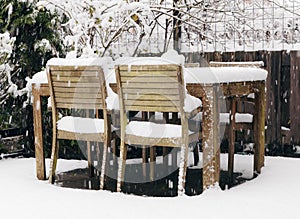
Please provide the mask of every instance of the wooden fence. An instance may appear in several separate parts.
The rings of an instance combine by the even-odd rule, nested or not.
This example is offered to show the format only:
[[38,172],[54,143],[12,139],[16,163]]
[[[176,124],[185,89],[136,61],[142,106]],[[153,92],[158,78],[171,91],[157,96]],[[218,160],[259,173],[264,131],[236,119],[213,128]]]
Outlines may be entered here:
[[264,67],[268,72],[267,83],[267,101],[266,124],[267,128],[266,133],[266,144],[273,145],[277,145],[279,149],[283,152],[284,148],[284,144],[300,144],[300,52],[296,51],[286,52],[288,51],[258,51],[254,52],[215,52],[202,54],[198,53],[188,53],[184,54],[187,59],[186,62],[200,62],[200,66],[205,66],[210,61],[264,61]]

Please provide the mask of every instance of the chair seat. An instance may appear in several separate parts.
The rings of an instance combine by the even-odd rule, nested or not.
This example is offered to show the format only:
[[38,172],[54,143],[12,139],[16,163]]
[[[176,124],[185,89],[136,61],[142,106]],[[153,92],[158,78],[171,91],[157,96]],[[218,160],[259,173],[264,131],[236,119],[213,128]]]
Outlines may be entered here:
[[84,118],[78,117],[67,116],[62,118],[57,121],[57,126],[58,130],[77,133],[87,133],[85,134],[92,133],[104,133],[104,119],[100,119]]
[[[151,122],[137,121],[132,121],[131,123],[130,121],[126,127],[126,134],[138,136],[142,137],[159,138],[181,138],[181,125],[167,124],[160,124]],[[194,133],[190,131],[189,131],[189,135]]]

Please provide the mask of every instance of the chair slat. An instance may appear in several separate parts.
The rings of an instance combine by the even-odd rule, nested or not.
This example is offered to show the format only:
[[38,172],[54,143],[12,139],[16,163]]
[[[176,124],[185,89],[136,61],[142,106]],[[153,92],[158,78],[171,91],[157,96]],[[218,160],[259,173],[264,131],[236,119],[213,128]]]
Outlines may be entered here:
[[[128,88],[124,88],[123,91],[124,95],[129,94],[136,94],[141,95],[148,94],[165,95],[174,95],[178,94],[178,90],[176,89],[171,89],[155,88],[151,89],[147,88],[138,88],[132,89]],[[179,98],[179,94],[177,97]]]
[[100,99],[102,98],[102,94],[100,92],[96,94],[94,93],[80,93],[76,92],[74,93],[56,92],[56,98],[81,98],[79,99],[87,98]]
[[165,65],[119,65],[120,72],[121,71],[128,71],[128,69],[132,71],[137,71],[141,72],[143,71],[160,72],[165,72],[163,73],[170,71],[177,71],[178,69],[178,65],[176,64],[169,64]]
[[180,101],[178,100],[171,101],[167,100],[124,100],[125,107],[126,106],[145,106],[161,106],[168,107],[166,106],[174,107],[172,106],[179,107],[180,107]]
[[91,103],[92,104],[102,104],[102,102],[101,98],[56,98],[56,102],[67,103],[72,103],[87,104]]
[[178,95],[169,95],[171,94],[164,95],[148,94],[126,94],[124,98],[126,98],[126,100],[142,100],[140,101],[147,100],[159,101],[163,100],[170,101],[174,101],[178,100]]
[[128,111],[144,111],[149,112],[147,111],[152,112],[178,112],[179,110],[179,108],[178,107],[164,106],[166,107],[160,106],[143,106],[145,105],[137,106],[127,105],[126,108]]
[[54,87],[54,91],[56,92],[73,93],[90,93],[91,95],[95,94],[94,95],[98,93],[99,92],[99,88],[91,87]]
[[89,83],[94,82],[94,83],[100,81],[99,77],[95,76],[62,76],[58,75],[60,76],[55,76],[53,75],[52,77],[54,81],[61,82],[71,82],[75,83],[73,82]]
[[124,77],[138,77],[136,76],[143,77],[165,77],[176,78],[177,76],[176,72],[172,70],[173,71],[134,71],[131,69],[125,69],[122,74],[123,74]]
[[136,88],[141,89],[145,88],[150,89],[155,88],[153,89],[158,89],[162,88],[167,89],[171,88],[172,89],[178,89],[178,83],[170,83],[172,82],[166,83],[150,83],[143,81],[145,82],[137,82],[137,83],[134,81],[130,81],[122,83],[122,87],[125,89],[134,89]]
[[131,83],[140,83],[145,81],[145,80],[149,83],[169,83],[171,81],[176,81],[177,83],[177,78],[174,76],[172,77],[164,75],[147,75],[143,75],[141,76],[124,76],[121,78],[121,82],[124,82],[122,83],[129,81]]
[[100,89],[99,88],[99,83],[85,82],[80,82],[76,83],[75,81],[75,83],[70,81],[68,82],[62,82],[58,81],[60,82],[53,82],[53,86],[56,87],[68,87],[72,88],[81,87],[92,87]]
[[93,72],[102,69],[98,66],[100,65],[94,65],[96,66],[91,65],[83,66],[80,65],[76,66],[66,66],[52,65],[51,67],[51,71],[61,71],[61,72],[65,71],[69,72],[70,71],[78,71],[76,72],[82,71],[80,72],[85,71],[93,71]]

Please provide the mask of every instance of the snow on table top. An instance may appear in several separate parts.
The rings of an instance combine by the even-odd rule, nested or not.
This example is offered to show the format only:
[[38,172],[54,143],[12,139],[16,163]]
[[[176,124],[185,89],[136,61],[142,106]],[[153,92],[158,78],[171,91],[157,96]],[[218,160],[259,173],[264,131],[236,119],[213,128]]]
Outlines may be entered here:
[[267,76],[267,71],[263,69],[259,68],[251,67],[201,67],[197,68],[184,68],[185,83],[219,83],[253,81],[259,81],[266,80]]

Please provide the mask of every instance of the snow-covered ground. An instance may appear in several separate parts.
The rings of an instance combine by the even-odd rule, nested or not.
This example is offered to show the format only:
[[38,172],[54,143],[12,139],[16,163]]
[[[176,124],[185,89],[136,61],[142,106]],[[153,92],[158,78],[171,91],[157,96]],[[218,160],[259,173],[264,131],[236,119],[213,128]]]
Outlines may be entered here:
[[[113,193],[108,191],[87,190],[64,188],[49,184],[47,181],[39,181],[35,176],[35,159],[0,159],[0,218],[105,218],[225,218],[294,218],[299,218],[300,194],[300,159],[285,158],[277,157],[266,157],[266,163],[261,175],[254,179],[229,190],[222,191],[216,188],[205,191],[202,195],[192,197],[186,196],[171,198],[143,197],[133,195]],[[61,168],[65,170],[69,169],[70,165],[74,166],[83,165],[77,161],[65,161],[60,163]],[[254,157],[251,156],[243,156],[243,159],[236,159],[237,162],[241,169]],[[49,160],[46,161],[48,166]]]

